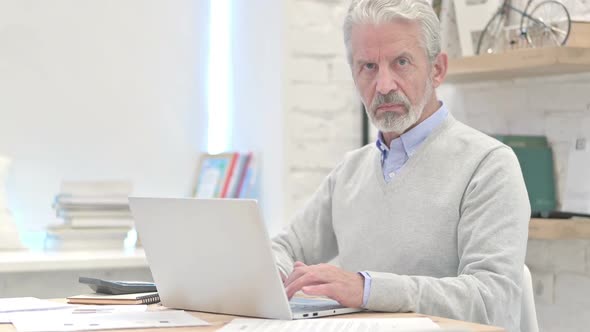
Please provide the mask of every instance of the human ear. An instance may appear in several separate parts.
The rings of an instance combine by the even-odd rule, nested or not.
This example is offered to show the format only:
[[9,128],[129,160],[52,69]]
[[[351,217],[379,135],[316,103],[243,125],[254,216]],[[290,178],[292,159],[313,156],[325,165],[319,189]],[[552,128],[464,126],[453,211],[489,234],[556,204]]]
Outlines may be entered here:
[[433,86],[436,88],[442,84],[446,75],[448,67],[448,56],[445,52],[440,52],[433,63],[432,78]]

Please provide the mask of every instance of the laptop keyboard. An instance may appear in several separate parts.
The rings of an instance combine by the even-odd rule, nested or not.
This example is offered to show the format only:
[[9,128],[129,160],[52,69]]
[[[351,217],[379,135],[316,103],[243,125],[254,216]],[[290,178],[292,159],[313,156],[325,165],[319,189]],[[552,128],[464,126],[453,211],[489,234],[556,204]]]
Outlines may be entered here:
[[310,299],[300,298],[290,300],[290,305],[292,312],[296,313],[307,312],[319,311],[335,309],[344,308],[336,301],[330,300]]

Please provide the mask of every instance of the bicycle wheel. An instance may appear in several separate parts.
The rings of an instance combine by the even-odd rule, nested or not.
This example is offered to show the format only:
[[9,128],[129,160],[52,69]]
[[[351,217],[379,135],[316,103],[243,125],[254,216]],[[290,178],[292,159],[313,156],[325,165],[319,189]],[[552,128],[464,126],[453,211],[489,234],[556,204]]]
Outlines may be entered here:
[[565,45],[569,36],[571,25],[571,17],[566,7],[560,2],[553,0],[550,0],[539,3],[530,13],[527,21],[526,32],[527,41],[534,47],[558,46]]
[[501,52],[503,50],[505,41],[504,28],[505,24],[507,20],[507,16],[504,10],[499,10],[490,20],[485,27],[481,34],[479,38],[478,43],[476,54],[489,54]]
[[530,9],[534,7],[533,4],[536,3],[541,2],[538,0],[528,0],[525,7],[523,11],[525,15],[521,15],[520,28],[520,32],[525,31],[528,21],[528,14],[527,16],[526,13],[528,13]]

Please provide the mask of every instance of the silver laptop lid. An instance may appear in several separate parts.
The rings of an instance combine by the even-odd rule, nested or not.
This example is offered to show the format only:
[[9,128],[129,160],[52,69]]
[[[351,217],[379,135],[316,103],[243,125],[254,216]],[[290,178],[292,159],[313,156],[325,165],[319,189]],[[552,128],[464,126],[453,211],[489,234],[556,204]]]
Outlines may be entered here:
[[255,200],[171,198],[150,198],[130,197],[130,204],[139,237],[145,250],[147,260],[164,306],[189,310],[278,319],[293,319],[290,308],[271,249],[270,242],[257,204]]

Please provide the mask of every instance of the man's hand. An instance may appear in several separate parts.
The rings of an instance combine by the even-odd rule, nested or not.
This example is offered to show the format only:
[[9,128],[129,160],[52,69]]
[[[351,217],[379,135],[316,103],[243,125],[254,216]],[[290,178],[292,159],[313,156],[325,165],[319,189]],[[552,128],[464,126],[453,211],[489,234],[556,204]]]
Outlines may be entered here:
[[312,265],[308,266],[301,262],[295,262],[293,271],[284,283],[289,300],[299,290],[308,295],[321,296],[326,296],[337,301],[343,306],[357,308],[362,306],[364,289],[364,279],[361,274],[345,271],[335,266],[326,264]]

